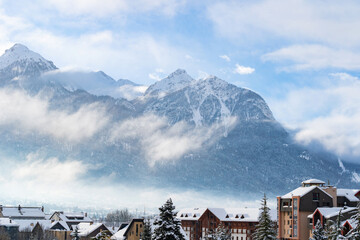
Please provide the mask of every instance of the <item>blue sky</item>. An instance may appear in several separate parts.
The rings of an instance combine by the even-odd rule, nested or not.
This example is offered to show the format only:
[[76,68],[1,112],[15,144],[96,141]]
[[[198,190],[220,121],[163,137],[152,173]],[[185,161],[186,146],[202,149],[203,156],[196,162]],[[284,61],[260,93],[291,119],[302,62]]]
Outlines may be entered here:
[[217,76],[238,86],[250,88],[264,97],[273,111],[276,118],[287,127],[297,130],[296,140],[305,144],[320,142],[325,148],[351,160],[358,161],[360,154],[360,84],[359,79],[360,73],[360,3],[356,1],[326,1],[276,0],[236,1],[142,0],[56,0],[14,1],[0,0],[0,53],[17,42],[22,43],[55,63],[59,68],[68,69],[102,70],[115,79],[124,78],[143,84],[148,85],[164,77],[178,68],[184,68],[195,78],[203,77],[209,74]]

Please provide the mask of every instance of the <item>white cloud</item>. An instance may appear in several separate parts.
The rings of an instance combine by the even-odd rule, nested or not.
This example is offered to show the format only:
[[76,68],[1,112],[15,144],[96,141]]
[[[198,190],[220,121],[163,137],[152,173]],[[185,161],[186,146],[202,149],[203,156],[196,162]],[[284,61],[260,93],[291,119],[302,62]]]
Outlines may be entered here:
[[360,123],[360,94],[360,79],[345,73],[330,74],[330,78],[317,88],[308,88],[294,89],[290,90],[284,99],[270,100],[269,103],[277,119],[289,127],[297,129],[298,131],[295,137],[297,141],[306,144],[313,142],[319,142],[327,149],[345,157],[359,157],[360,155]]
[[[167,120],[165,117],[161,117],[150,114],[140,117],[127,120],[121,123],[112,130],[112,135],[110,140],[114,142],[118,140],[135,140],[139,142],[144,155],[150,166],[154,166],[158,163],[161,164],[175,161],[186,154],[204,147],[205,142],[210,140],[215,141],[216,136],[222,135],[220,134],[214,134],[223,126],[217,125],[193,128],[184,122],[178,122],[171,126],[170,127]],[[233,124],[235,119],[229,119],[229,129]]]
[[60,160],[56,158],[47,158],[38,153],[31,153],[27,156],[25,161],[2,158],[1,160],[2,164],[6,164],[7,168],[0,168],[0,189],[1,193],[0,200],[3,204],[29,204],[29,202],[34,202],[47,205],[54,204],[61,206],[65,209],[73,207],[90,208],[100,210],[118,209],[126,207],[133,211],[146,208],[147,213],[158,213],[157,208],[163,204],[168,198],[172,198],[177,208],[191,207],[195,206],[234,207],[243,206],[259,208],[259,201],[240,200],[238,197],[226,196],[227,195],[216,196],[210,192],[190,190],[161,188],[138,186],[135,187],[119,181],[111,174],[105,177],[94,177],[90,170],[96,170],[96,165],[95,167],[78,160],[66,159],[68,160]]
[[360,10],[360,3],[354,0],[346,1],[323,1],[317,0],[313,1],[295,0],[294,1],[282,0],[275,1],[269,0],[262,0],[258,1],[249,1],[245,3],[238,1],[221,1],[211,5],[208,8],[208,16],[213,22],[217,31],[228,38],[233,39],[239,42],[248,41],[252,41],[262,42],[264,38],[269,39],[278,37],[296,41],[302,40],[316,42],[320,42],[338,46],[360,46],[360,30],[360,18],[358,13]]
[[287,63],[291,61],[292,65],[284,67],[280,70],[290,71],[294,71],[310,69],[335,68],[350,70],[360,70],[360,54],[352,51],[347,50],[335,49],[320,45],[293,45],[288,47],[282,48],[273,52],[263,55],[262,58],[264,61],[281,62]]
[[229,56],[225,55],[220,55],[222,56],[218,56],[228,62],[232,61],[231,60]]
[[236,64],[236,69],[235,67],[234,72],[240,74],[240,75],[249,74],[253,73],[255,70],[254,68],[242,66],[238,64]]
[[48,102],[38,96],[32,97],[28,95],[24,92],[19,90],[13,90],[2,88],[0,91],[0,108],[2,112],[0,119],[0,126],[16,126],[15,130],[22,134],[26,134],[35,132],[44,135],[53,137],[57,139],[74,142],[78,142],[89,138],[93,136],[107,124],[108,119],[105,115],[105,109],[98,104],[83,105],[80,109],[75,112],[71,113],[64,111],[50,110]]
[[161,78],[158,74],[154,73],[149,73],[149,75],[148,75],[150,79],[157,81],[160,81],[161,79]]
[[174,16],[181,7],[185,4],[186,0],[154,0],[150,1],[146,0],[79,0],[75,1],[67,0],[50,0],[48,1],[42,1],[42,4],[46,6],[55,7],[61,14],[70,15],[89,15],[97,17],[107,17],[110,15],[139,13],[139,14],[147,12],[155,12],[163,14],[167,16]]

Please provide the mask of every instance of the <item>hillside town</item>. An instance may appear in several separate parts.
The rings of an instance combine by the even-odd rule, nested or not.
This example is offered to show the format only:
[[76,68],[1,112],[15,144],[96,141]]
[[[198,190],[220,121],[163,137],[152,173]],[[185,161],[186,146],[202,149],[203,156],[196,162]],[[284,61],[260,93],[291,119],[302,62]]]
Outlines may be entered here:
[[[358,239],[359,235],[360,201],[360,189],[349,189],[337,188],[318,179],[310,179],[302,182],[301,186],[282,196],[277,197],[277,217],[271,216],[267,203],[267,199],[265,195],[260,209],[243,207],[237,208],[185,208],[176,212],[171,198],[159,209],[161,213],[152,217],[139,217],[133,218],[116,226],[105,221],[94,220],[83,212],[69,212],[57,211],[50,213],[44,212],[44,207],[16,206],[6,206],[0,205],[0,240],[23,240],[27,239],[62,240],[76,239],[87,240],[93,239],[144,240],[153,239],[220,240],[287,239],[301,240],[310,239]],[[265,238],[259,236],[269,230]],[[173,238],[167,238],[168,234],[174,234]],[[162,229],[166,224],[167,230]]]

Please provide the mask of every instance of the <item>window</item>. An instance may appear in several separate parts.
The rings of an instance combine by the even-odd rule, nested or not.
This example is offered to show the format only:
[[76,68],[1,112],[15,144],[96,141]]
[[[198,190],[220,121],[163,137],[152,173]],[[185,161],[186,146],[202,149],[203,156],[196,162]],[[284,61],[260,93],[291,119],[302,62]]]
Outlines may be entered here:
[[313,193],[313,201],[319,201],[319,193]]
[[283,202],[283,207],[288,207],[289,206],[289,202]]

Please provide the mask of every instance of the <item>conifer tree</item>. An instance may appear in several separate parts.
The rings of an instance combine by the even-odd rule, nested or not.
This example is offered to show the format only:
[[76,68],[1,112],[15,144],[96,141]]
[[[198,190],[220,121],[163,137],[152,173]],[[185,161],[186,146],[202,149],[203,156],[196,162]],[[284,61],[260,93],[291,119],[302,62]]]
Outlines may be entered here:
[[226,228],[221,222],[216,229],[215,232],[215,240],[230,240],[231,238],[231,233],[228,228]]
[[152,240],[152,236],[151,227],[150,219],[149,218],[144,221],[144,229],[141,235],[141,240]]
[[180,229],[181,229],[181,222],[176,217],[176,213],[174,212],[175,206],[173,206],[173,203],[170,197],[163,206],[159,208],[160,212],[159,217],[155,219],[154,224],[153,240],[183,240],[185,239]]
[[346,237],[349,239],[360,240],[360,201],[357,206],[357,211],[355,215],[350,219],[352,223],[356,224],[355,225],[355,227],[348,233]]
[[313,231],[313,236],[312,240],[323,240],[327,239],[326,234],[325,236],[325,232],[320,221],[321,220],[318,220],[315,226],[315,229]]
[[264,196],[262,200],[260,211],[259,222],[256,226],[255,233],[254,231],[253,238],[255,240],[269,240],[276,239],[276,232],[274,224],[271,219],[270,214],[270,209],[267,205],[267,199],[265,193]]
[[74,231],[71,235],[73,236],[72,240],[80,240],[80,237],[78,231],[78,227],[76,226]]
[[341,223],[342,213],[341,209],[338,214],[336,222],[331,225],[329,229],[328,238],[328,240],[332,240],[347,239],[343,236],[342,235],[342,228]]

